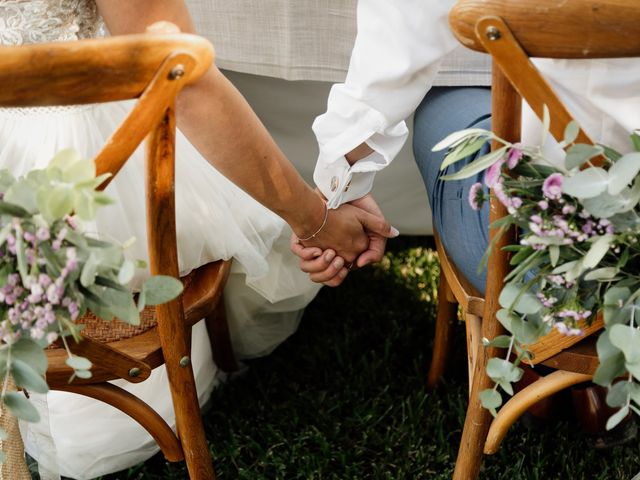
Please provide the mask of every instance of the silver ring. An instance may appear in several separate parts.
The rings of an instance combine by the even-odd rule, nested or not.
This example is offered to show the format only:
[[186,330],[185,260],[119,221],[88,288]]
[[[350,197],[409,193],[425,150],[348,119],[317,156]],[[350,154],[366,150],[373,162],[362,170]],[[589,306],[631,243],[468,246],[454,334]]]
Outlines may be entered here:
[[347,270],[352,270],[353,266],[354,266],[354,262],[351,262],[347,265],[346,266]]

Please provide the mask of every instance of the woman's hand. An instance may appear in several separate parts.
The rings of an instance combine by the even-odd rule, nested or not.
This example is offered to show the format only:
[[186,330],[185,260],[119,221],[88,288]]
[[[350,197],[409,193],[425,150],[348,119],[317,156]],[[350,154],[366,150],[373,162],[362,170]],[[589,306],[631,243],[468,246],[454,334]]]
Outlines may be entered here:
[[364,227],[364,232],[367,237],[367,247],[356,257],[346,257],[341,255],[341,251],[336,248],[325,249],[318,247],[309,246],[309,242],[300,242],[296,236],[292,236],[291,251],[300,258],[300,269],[309,274],[312,281],[331,286],[338,286],[346,277],[350,269],[355,265],[361,267],[367,264],[379,261],[383,257],[386,239],[398,236],[398,231],[394,228],[389,226],[370,194],[355,202],[358,206],[346,204],[340,207],[336,212],[354,213]]

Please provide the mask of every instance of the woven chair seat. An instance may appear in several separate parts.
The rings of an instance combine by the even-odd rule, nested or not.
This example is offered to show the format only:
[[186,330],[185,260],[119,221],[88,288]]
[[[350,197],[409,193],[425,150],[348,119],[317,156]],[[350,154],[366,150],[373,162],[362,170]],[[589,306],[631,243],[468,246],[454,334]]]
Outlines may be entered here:
[[[140,314],[140,324],[135,326],[117,319],[110,321],[106,321],[89,312],[74,321],[74,323],[84,325],[84,327],[81,331],[82,335],[98,342],[103,343],[107,343],[131,338],[144,333],[149,330],[155,327],[157,323],[155,306],[147,306]],[[180,279],[186,291],[195,274],[195,270]],[[60,342],[54,342],[48,349],[61,348]]]

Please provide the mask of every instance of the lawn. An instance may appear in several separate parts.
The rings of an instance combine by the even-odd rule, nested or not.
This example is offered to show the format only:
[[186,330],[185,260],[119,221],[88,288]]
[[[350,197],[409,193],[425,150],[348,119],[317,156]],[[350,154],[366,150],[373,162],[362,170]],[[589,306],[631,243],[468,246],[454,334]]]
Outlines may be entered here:
[[[464,330],[460,325],[455,339],[456,345],[443,386],[431,394],[424,387],[432,348],[436,288],[439,268],[428,238],[402,237],[390,243],[390,251],[380,265],[353,272],[341,288],[325,288],[307,309],[299,331],[267,358],[251,361],[247,373],[213,392],[213,409],[205,415],[206,430],[219,479],[451,479],[466,408],[467,389]],[[566,420],[533,429],[519,423],[511,430],[498,454],[484,460],[481,478],[493,480],[549,480],[553,479],[630,480],[640,469],[638,442],[603,452],[594,449],[572,421]],[[187,479],[183,464],[169,465],[158,455],[143,465],[102,479]]]

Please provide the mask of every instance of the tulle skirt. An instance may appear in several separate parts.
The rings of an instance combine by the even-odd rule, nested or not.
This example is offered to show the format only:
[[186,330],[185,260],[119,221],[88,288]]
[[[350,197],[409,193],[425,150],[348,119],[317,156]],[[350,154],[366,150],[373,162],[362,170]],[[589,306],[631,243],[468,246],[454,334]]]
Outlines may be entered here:
[[[231,276],[225,290],[225,299],[232,340],[237,356],[242,359],[265,355],[295,331],[303,309],[319,290],[297,267],[297,261],[288,251],[289,228],[281,219],[255,201],[214,169],[179,131],[176,141],[176,200],[178,249],[181,274],[214,260],[234,258]],[[106,404],[69,393],[52,392],[37,399],[43,417],[48,420],[36,425],[21,424],[27,451],[38,459],[42,466],[68,477],[87,479],[129,467],[146,459],[158,450],[151,437],[130,418]],[[86,157],[94,157],[131,108],[130,101],[99,105],[14,109],[0,109],[0,168],[6,168],[16,175],[45,166],[55,153],[66,148],[74,148]],[[101,209],[95,222],[83,227],[106,239],[124,242],[135,236],[136,241],[127,251],[132,258],[147,260],[145,223],[144,163],[143,148],[139,148],[105,191],[116,201]],[[201,404],[207,400],[218,379],[218,371],[213,363],[204,325],[201,321],[194,327],[192,353],[194,370]],[[172,407],[164,367],[160,367],[143,383],[114,382],[145,400],[173,425]],[[139,271],[134,283],[148,274]]]

